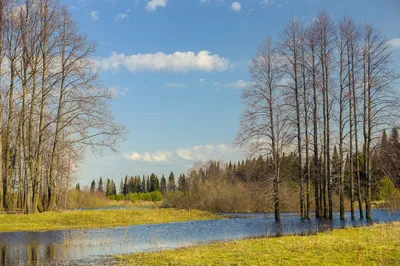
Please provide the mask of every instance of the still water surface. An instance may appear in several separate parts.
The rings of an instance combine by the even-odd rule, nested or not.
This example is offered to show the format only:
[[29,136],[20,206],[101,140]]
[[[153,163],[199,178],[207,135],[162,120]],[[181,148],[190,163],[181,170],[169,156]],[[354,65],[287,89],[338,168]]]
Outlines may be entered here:
[[[309,220],[302,221],[297,213],[283,213],[280,224],[275,222],[272,213],[247,213],[239,214],[229,214],[230,219],[181,222],[177,223],[140,225],[107,229],[65,230],[38,232],[18,232],[0,233],[0,265],[23,265],[27,264],[42,265],[68,264],[72,265],[83,264],[102,264],[110,262],[107,255],[140,252],[145,252],[182,247],[211,242],[263,236],[277,236],[291,234],[306,234],[338,228],[367,225],[367,220],[350,220],[340,221],[337,212],[333,221],[313,218]],[[400,212],[393,212],[386,210],[372,210],[373,223],[400,221]],[[347,212],[346,217],[351,216]]]

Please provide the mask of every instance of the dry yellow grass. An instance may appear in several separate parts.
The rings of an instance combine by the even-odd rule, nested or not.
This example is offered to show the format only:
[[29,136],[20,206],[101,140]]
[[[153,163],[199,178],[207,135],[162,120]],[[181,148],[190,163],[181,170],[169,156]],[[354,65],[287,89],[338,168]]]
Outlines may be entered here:
[[0,215],[0,231],[40,231],[47,230],[70,229],[95,228],[125,226],[139,224],[164,223],[194,220],[217,219],[220,217],[209,212],[194,210],[187,210],[167,209],[155,208],[153,209],[127,210],[98,210],[76,211],[48,212],[27,215],[21,214],[14,215],[6,214]]

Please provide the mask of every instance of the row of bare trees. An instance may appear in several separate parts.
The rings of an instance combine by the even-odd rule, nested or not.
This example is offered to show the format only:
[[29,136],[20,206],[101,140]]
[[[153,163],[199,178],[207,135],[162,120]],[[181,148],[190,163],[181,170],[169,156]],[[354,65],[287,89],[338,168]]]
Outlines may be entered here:
[[96,46],[80,33],[67,8],[61,5],[55,0],[30,0],[18,1],[0,0],[0,83],[1,87],[0,116],[1,128],[0,147],[0,211],[18,209],[30,213],[54,209],[65,204],[67,192],[84,153],[85,147],[89,146],[97,151],[107,147],[115,150],[115,145],[124,132],[124,128],[116,124],[107,107],[111,95],[107,91],[98,88],[95,65],[91,59]]
[[[363,205],[365,202],[365,217],[371,219],[371,190],[374,174],[371,159],[382,129],[396,125],[397,96],[392,89],[397,76],[392,65],[391,58],[392,53],[389,39],[371,24],[358,25],[346,16],[338,22],[334,22],[325,11],[321,11],[318,16],[311,24],[306,26],[294,17],[283,30],[278,41],[274,42],[269,38],[260,46],[250,65],[252,84],[242,92],[242,97],[246,107],[241,117],[241,125],[236,140],[237,144],[249,146],[251,152],[261,154],[272,158],[275,207],[275,219],[280,220],[279,195],[279,187],[282,169],[282,158],[285,153],[296,149],[298,170],[296,172],[300,190],[300,212],[302,218],[309,218],[313,204],[316,217],[333,218],[333,184],[339,183],[340,218],[345,219],[344,201],[346,184],[350,186],[351,218],[355,218],[355,202],[358,202],[360,219],[364,217]],[[332,151],[334,146],[339,146],[338,171],[332,171]]]

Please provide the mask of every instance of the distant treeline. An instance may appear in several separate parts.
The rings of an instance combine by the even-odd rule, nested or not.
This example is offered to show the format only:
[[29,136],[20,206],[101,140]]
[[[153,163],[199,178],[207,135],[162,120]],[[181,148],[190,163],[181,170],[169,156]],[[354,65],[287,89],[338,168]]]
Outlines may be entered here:
[[[92,193],[96,192],[105,194],[105,196],[109,196],[121,194],[125,196],[135,193],[145,193],[149,192],[160,191],[163,195],[169,191],[175,191],[177,190],[184,191],[186,186],[187,179],[185,174],[180,174],[177,185],[176,183],[175,176],[172,170],[167,180],[163,174],[160,180],[157,175],[153,173],[147,176],[143,175],[144,176],[137,175],[129,177],[126,174],[125,178],[120,180],[119,190],[117,190],[116,184],[114,180],[109,178],[104,182],[101,176],[98,181],[94,180],[91,183],[90,188],[90,192]],[[77,190],[80,190],[80,184],[75,185]]]

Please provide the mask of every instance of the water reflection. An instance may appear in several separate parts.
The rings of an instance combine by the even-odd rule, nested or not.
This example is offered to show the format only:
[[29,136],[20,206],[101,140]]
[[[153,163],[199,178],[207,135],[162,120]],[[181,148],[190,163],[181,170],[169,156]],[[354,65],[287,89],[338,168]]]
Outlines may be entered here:
[[[250,214],[229,214],[230,219],[218,220],[196,221],[165,224],[141,225],[109,229],[89,230],[72,230],[37,232],[22,232],[0,233],[0,265],[27,265],[86,264],[97,264],[104,263],[105,255],[124,253],[144,252],[188,246],[203,243],[252,237],[267,236],[271,237],[292,234],[300,234],[305,235],[338,228],[366,225],[366,220],[350,220],[340,221],[337,217],[332,221],[321,219],[300,220],[297,213],[284,213],[279,224],[274,221],[273,214],[252,213]],[[373,210],[374,223],[400,221],[400,213],[394,213],[384,210]]]

